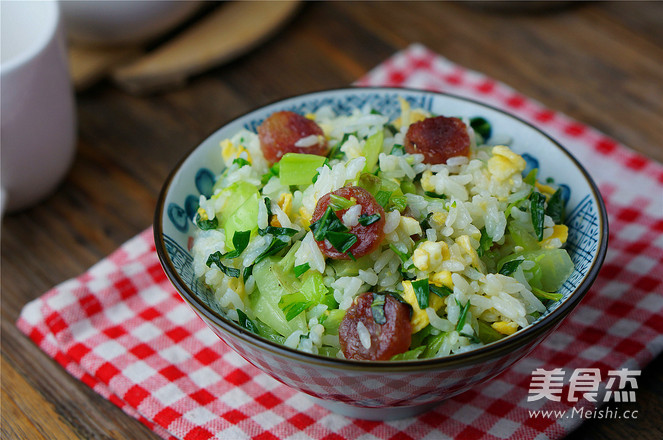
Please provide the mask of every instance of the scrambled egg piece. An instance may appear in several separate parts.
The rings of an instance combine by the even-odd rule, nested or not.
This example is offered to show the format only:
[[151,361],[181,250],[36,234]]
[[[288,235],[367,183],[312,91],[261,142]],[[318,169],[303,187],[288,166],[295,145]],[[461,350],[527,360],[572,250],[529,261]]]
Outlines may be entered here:
[[565,225],[553,225],[553,232],[551,236],[541,241],[541,245],[543,248],[547,248],[551,247],[551,241],[555,239],[555,238],[559,239],[561,243],[565,243],[568,238],[568,227]]
[[414,218],[407,216],[401,216],[400,219],[399,228],[409,236],[420,234],[422,233],[421,226]]
[[[413,310],[411,321],[412,333],[416,333],[426,327],[429,323],[429,317],[425,310],[422,310],[419,306],[411,281],[405,280],[403,284],[404,291],[402,296],[404,300],[412,306]],[[436,311],[440,309],[444,303],[443,299],[436,295],[429,295],[429,307],[433,308]]]
[[206,210],[201,207],[199,207],[197,211],[197,213],[201,221],[204,221],[209,220],[209,217]]
[[501,180],[504,180],[517,173],[521,173],[526,167],[526,162],[519,154],[515,153],[507,146],[495,146],[492,150],[493,156],[488,161],[488,168],[492,175]]
[[412,259],[415,266],[418,269],[422,271],[439,271],[444,260],[450,259],[450,252],[447,244],[442,241],[437,242],[427,241],[423,241],[414,251]]
[[240,145],[234,145],[228,138],[220,142],[222,157],[226,166],[230,166],[235,159],[239,158],[242,153],[246,153],[246,159],[251,163],[253,162],[251,156],[249,152],[244,146]]
[[448,214],[445,212],[435,212],[431,217],[431,219],[441,227],[445,225]]
[[491,324],[491,327],[500,333],[506,335],[510,335],[516,332],[518,328],[518,324],[514,322],[499,321]]
[[444,271],[437,272],[433,274],[429,277],[430,282],[440,287],[445,286],[453,290],[453,285],[452,276],[451,272],[447,270],[442,270]]
[[429,191],[434,192],[435,190],[435,186],[431,181],[433,175],[431,171],[427,170],[423,172],[421,179],[421,184],[424,191]]
[[411,110],[410,105],[406,100],[401,97],[398,97],[401,109],[401,116],[393,121],[393,125],[399,129],[400,129],[404,126],[408,126],[413,123],[421,121],[425,119],[429,116],[426,112],[420,109]]
[[293,195],[289,193],[282,193],[279,198],[277,204],[281,209],[287,216],[290,216],[290,213],[292,205]]
[[309,213],[307,209],[302,206],[299,210],[298,213],[301,220],[301,224],[306,228],[310,228],[310,222],[312,218],[312,214]]
[[553,195],[556,191],[552,186],[542,184],[537,181],[536,183],[535,181],[535,186],[538,190],[549,198],[549,196]]
[[477,251],[471,246],[470,237],[467,235],[463,235],[458,237],[455,241],[471,258],[472,263],[476,269],[485,274],[485,266],[483,262],[479,258]]

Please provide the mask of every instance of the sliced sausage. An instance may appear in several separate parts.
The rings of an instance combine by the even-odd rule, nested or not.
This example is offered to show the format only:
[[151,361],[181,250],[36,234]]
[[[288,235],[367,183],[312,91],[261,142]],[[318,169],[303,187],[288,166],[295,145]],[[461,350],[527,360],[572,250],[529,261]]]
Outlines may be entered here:
[[411,124],[406,134],[404,145],[406,152],[413,154],[422,154],[424,157],[424,162],[430,164],[444,164],[449,158],[459,156],[469,156],[470,141],[466,125],[458,118],[450,118],[442,116],[438,116],[425,119],[421,121]]
[[[345,253],[339,251],[326,239],[316,241],[319,248],[325,256],[334,259],[350,259],[349,253],[356,258],[363,256],[376,250],[382,242],[384,238],[385,213],[383,208],[369,192],[360,187],[344,187],[327,194],[319,199],[313,214],[311,222],[315,222],[323,216],[330,203],[330,198],[331,194],[337,195],[349,200],[354,200],[357,204],[361,205],[361,213],[368,216],[376,214],[380,216],[379,220],[367,225],[358,224],[349,228],[348,232],[355,235],[357,239],[356,243],[350,247],[349,251]],[[349,208],[340,210],[334,213],[340,221],[343,217]]]
[[[342,351],[347,359],[362,360],[388,360],[395,355],[407,351],[411,343],[410,311],[407,306],[397,300],[390,295],[384,295],[384,324],[375,323],[372,307],[374,299],[374,293],[366,292],[356,298],[355,302],[347,311],[339,327],[339,339]],[[364,328],[370,336],[370,343],[367,348],[365,333],[363,339],[359,332],[364,332]]]
[[[317,123],[299,114],[289,111],[279,111],[266,118],[258,128],[258,133],[261,147],[264,157],[271,165],[279,161],[285,153],[300,153],[320,155],[325,156],[328,152],[328,146],[322,129]],[[317,136],[318,140],[311,141],[310,136]]]

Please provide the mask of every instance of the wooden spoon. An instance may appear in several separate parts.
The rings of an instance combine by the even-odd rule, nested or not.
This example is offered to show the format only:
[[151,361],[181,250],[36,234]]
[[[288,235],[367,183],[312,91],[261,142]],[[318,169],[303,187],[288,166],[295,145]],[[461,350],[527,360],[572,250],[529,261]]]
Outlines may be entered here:
[[112,77],[116,84],[127,91],[138,94],[156,91],[184,83],[190,77],[229,60],[254,47],[272,35],[296,10],[301,2],[290,0],[288,1],[261,2],[247,1],[231,2],[216,9],[177,36],[132,63],[118,67],[112,71]]

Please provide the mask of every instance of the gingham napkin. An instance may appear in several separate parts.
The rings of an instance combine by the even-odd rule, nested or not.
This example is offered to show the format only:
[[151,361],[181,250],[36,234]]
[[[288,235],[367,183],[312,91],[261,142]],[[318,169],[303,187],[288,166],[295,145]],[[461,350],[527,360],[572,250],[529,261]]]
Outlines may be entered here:
[[[389,85],[447,91],[485,101],[523,117],[559,140],[583,163],[598,184],[606,202],[610,221],[610,248],[598,280],[577,309],[536,350],[495,379],[447,401],[435,409],[416,418],[385,422],[356,420],[333,414],[253,367],[227,347],[181,301],[159,266],[150,230],[145,231],[79,277],[63,283],[25,307],[16,325],[66,370],[164,438],[201,439],[286,439],[495,438],[560,438],[581,423],[582,417],[531,416],[530,410],[594,408],[595,404],[582,397],[576,403],[567,399],[571,373],[577,368],[599,369],[605,390],[610,371],[622,368],[640,369],[663,350],[663,167],[589,127],[546,108],[501,83],[457,65],[415,44],[384,62],[359,81],[358,85]],[[559,403],[546,398],[528,402],[533,371],[539,368],[549,371],[561,368],[565,374],[564,396]],[[621,402],[621,410],[637,404]]]

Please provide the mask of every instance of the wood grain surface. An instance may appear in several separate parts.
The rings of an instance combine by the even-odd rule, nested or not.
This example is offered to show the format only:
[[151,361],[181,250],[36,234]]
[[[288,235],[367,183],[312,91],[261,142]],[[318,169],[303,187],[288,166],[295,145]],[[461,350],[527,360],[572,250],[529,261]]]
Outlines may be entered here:
[[[315,90],[345,86],[411,42],[420,42],[457,63],[483,72],[510,85],[526,95],[598,129],[648,156],[663,162],[663,32],[663,2],[586,2],[569,5],[565,3],[527,12],[517,6],[497,11],[494,5],[443,2],[323,2],[306,4],[284,30],[261,46],[229,64],[192,78],[185,86],[161,94],[143,97],[127,95],[107,80],[78,95],[79,136],[77,157],[66,180],[48,199],[34,208],[4,217],[1,233],[1,286],[2,422],[0,436],[4,439],[157,439],[152,432],[73,378],[18,331],[14,324],[23,306],[58,283],[78,275],[152,223],[155,202],[163,181],[176,162],[217,128],[244,112],[278,99]],[[573,439],[663,439],[663,359],[658,358],[643,373],[637,395],[638,420],[590,420],[569,437]]]

